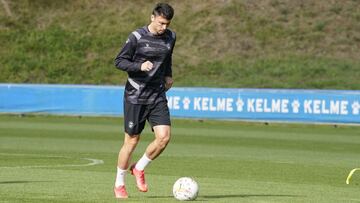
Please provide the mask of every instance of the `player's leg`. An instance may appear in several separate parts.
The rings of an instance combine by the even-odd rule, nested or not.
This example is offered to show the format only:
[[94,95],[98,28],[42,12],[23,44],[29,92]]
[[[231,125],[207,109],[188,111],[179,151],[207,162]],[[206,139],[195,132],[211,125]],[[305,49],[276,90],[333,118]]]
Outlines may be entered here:
[[142,192],[147,192],[148,188],[148,187],[145,180],[145,174],[144,170],[147,165],[153,160],[161,154],[162,152],[166,147],[170,139],[170,126],[166,125],[159,125],[153,127],[155,133],[155,137],[154,141],[149,144],[144,154],[136,164],[132,165],[130,169],[132,174],[136,177],[136,181],[138,189]]
[[119,152],[118,159],[118,168],[127,169],[129,166],[129,162],[131,158],[131,156],[137,145],[140,139],[140,136],[138,135],[133,135],[131,136],[127,133],[125,133],[124,140],[124,142]]
[[114,191],[116,198],[128,198],[128,195],[125,188],[125,175],[126,177],[127,170],[131,156],[136,147],[139,140],[140,135],[132,136],[131,136],[126,133],[125,134],[124,142],[119,152],[118,157],[117,171],[115,183]]
[[124,141],[118,155],[117,173],[116,177],[114,190],[116,198],[127,198],[127,193],[125,187],[125,177],[131,158],[131,156],[136,147],[138,143],[140,138],[140,134],[145,126],[145,117],[143,116],[144,108],[142,105],[135,105],[125,102],[124,105],[124,124],[125,132]]
[[153,129],[155,134],[155,138],[148,146],[146,150],[146,155],[147,155],[149,159],[153,160],[157,158],[163,151],[166,147],[170,140],[171,134],[171,129],[169,125],[156,125],[158,126],[154,126]]
[[149,115],[148,119],[150,123],[155,134],[155,138],[154,139],[148,146],[145,153],[149,159],[153,160],[157,158],[163,151],[166,147],[170,140],[171,134],[171,126],[170,115],[166,100],[165,100],[158,103],[154,106],[152,108],[149,114]]
[[170,130],[170,126],[166,125],[158,125],[153,127],[154,132],[155,134],[155,138],[147,147],[145,152],[138,162],[137,162],[135,166],[134,166],[136,170],[140,171],[144,171],[145,168],[150,162],[158,157],[166,147],[170,140],[170,134],[171,136]]
[[165,101],[149,106],[149,114],[148,119],[152,127],[155,134],[155,138],[148,146],[144,154],[136,164],[131,167],[132,174],[134,174],[136,178],[137,185],[140,191],[145,192],[147,191],[147,184],[145,183],[144,170],[147,165],[153,160],[159,156],[166,147],[170,140],[171,131],[170,130],[170,125],[171,125],[169,112],[167,104],[168,102]]

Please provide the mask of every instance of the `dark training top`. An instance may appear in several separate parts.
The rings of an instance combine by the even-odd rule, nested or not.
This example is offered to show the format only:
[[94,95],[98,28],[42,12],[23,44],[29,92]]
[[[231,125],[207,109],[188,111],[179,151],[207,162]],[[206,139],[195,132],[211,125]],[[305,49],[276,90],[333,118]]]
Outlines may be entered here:
[[[172,77],[172,54],[176,39],[175,33],[168,29],[162,35],[154,35],[149,31],[147,25],[131,33],[128,38],[125,45],[115,59],[115,66],[119,69],[128,72],[128,80],[125,86],[125,91],[124,96],[127,101],[134,104],[152,104],[166,99],[165,91],[165,77],[167,76]],[[141,71],[141,64],[146,61],[149,61],[153,63],[153,69],[147,72]]]

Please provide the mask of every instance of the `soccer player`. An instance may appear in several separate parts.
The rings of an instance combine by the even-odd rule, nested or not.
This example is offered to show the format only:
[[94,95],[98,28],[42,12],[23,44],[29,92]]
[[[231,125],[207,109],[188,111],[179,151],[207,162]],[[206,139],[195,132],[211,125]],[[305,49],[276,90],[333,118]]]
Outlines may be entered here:
[[118,157],[117,173],[114,190],[115,198],[129,198],[125,186],[125,176],[128,168],[132,153],[139,142],[141,132],[144,128],[146,120],[149,122],[155,135],[154,140],[148,145],[144,154],[137,162],[131,165],[129,170],[136,180],[137,189],[142,192],[147,192],[148,187],[145,181],[144,170],[146,166],[160,155],[167,145],[170,140],[171,130],[171,125],[169,111],[165,92],[170,89],[173,83],[172,74],[172,54],[176,39],[174,32],[168,29],[172,18],[174,14],[174,10],[169,4],[163,3],[158,3],[153,10],[150,24],[136,30],[130,34],[125,44],[115,59],[115,66],[119,69],[127,72],[128,78],[125,86],[124,99],[124,123],[125,133],[124,142],[120,150]]

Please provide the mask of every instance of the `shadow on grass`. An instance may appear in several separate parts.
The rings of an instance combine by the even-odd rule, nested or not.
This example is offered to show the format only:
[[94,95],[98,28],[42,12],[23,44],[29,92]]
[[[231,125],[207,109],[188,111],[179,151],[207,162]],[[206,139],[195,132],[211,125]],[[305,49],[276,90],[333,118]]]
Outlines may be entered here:
[[35,183],[39,183],[50,182],[52,181],[0,181],[0,184],[20,184]]
[[302,197],[298,195],[286,195],[262,194],[247,194],[249,195],[243,194],[234,194],[232,195],[201,195],[198,197],[203,198],[215,199],[220,198],[240,198],[257,197]]
[[[201,201],[204,201],[204,199],[214,199],[231,198],[241,198],[258,197],[302,197],[304,196],[294,195],[287,195],[265,194],[231,194],[227,195],[201,195],[197,197],[200,198]],[[149,196],[149,198],[173,198],[173,196]]]

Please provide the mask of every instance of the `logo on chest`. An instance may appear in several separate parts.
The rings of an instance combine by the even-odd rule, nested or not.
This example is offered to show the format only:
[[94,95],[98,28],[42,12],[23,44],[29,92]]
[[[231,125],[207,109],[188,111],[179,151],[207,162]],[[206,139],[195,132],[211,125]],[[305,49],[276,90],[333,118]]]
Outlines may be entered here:
[[165,45],[165,43],[157,44],[151,46],[149,43],[145,43],[145,44],[144,48],[148,49],[152,49],[165,50],[165,49],[170,50],[171,48],[171,47],[170,43],[166,43]]

